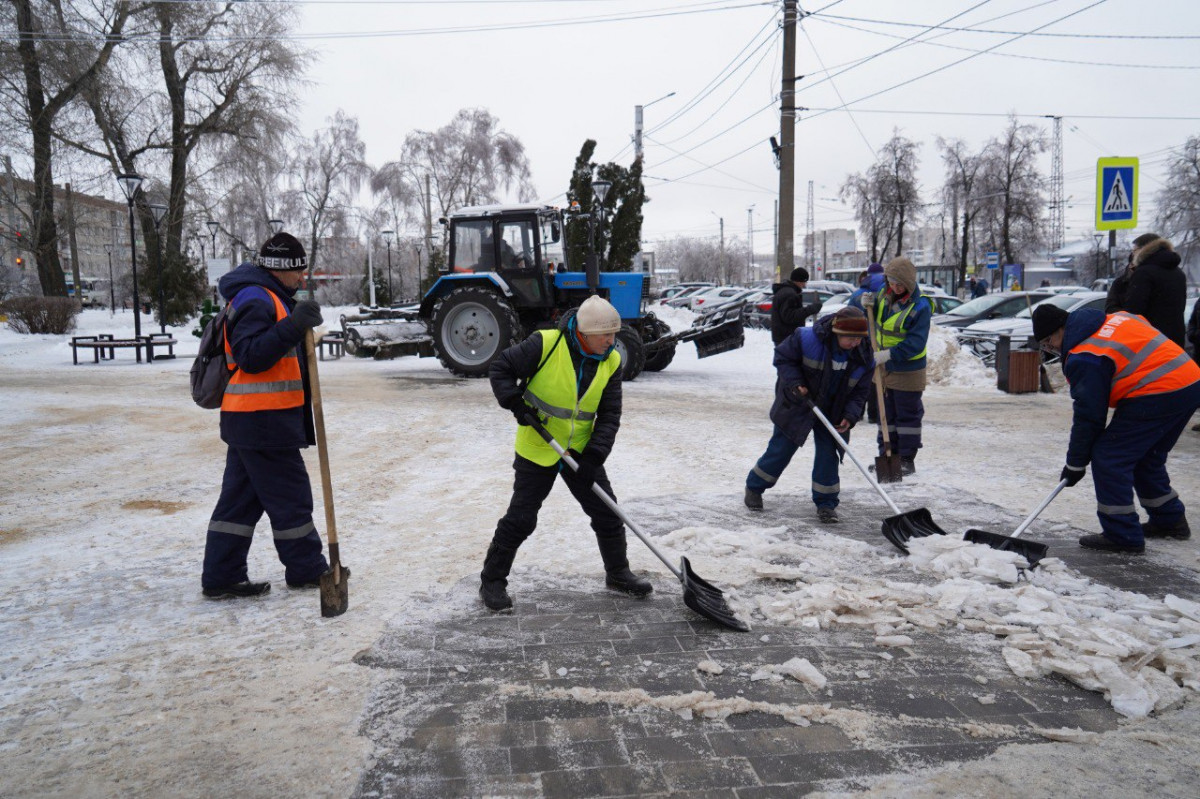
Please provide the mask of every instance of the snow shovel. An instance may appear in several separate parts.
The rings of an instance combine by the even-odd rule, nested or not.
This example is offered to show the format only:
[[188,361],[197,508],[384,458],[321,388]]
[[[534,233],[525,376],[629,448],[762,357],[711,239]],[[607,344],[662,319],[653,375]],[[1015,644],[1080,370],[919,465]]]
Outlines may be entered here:
[[[885,454],[875,457],[875,470],[880,483],[902,482],[903,478],[900,456],[892,450],[885,407],[883,379],[884,369],[878,364],[875,368],[874,381],[877,398],[879,423]],[[879,350],[876,333],[874,308],[867,314],[872,352],[877,354]]]
[[337,536],[332,486],[316,355],[313,333],[310,328],[306,333],[305,342],[317,445],[319,457],[327,530],[330,567],[319,579],[319,590],[322,617],[333,617],[343,615],[348,610],[348,581],[351,570],[341,565]]
[[[687,558],[681,557],[680,567],[676,568],[624,512],[610,495],[597,483],[593,482],[591,489],[667,567],[680,581],[683,588],[683,597],[685,605],[697,613],[730,629],[742,632],[749,631],[749,626],[736,617],[724,598],[723,591],[704,580],[694,573]],[[573,470],[578,471],[578,464],[540,423],[532,426]]]
[[1010,537],[978,529],[968,529],[964,535],[964,540],[973,543],[985,544],[995,549],[1014,552],[1022,556],[1029,564],[1030,569],[1035,568],[1040,560],[1048,554],[1048,545],[1039,542],[1020,540],[1022,534],[1068,483],[1065,479],[1060,481],[1048,496],[1022,523]]
[[846,454],[853,462],[894,512],[893,516],[885,518],[882,522],[882,532],[885,537],[904,553],[908,554],[907,542],[910,538],[927,536],[936,534],[943,535],[948,534],[934,522],[930,513],[925,507],[906,512],[901,511],[866,468],[862,465],[850,450],[845,440],[827,418],[811,400],[806,397],[807,404]]

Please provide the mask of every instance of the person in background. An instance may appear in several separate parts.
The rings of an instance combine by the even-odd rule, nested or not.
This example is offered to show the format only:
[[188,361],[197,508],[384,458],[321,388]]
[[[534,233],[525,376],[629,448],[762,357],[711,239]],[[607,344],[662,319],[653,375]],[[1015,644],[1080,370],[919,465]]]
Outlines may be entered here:
[[[889,437],[900,457],[902,475],[906,476],[915,473],[915,457],[922,446],[923,394],[926,384],[926,352],[932,317],[932,304],[919,290],[915,267],[908,258],[898,257],[889,262],[884,270],[887,286],[876,294],[865,294],[861,298],[866,314],[874,313],[878,350],[875,354],[875,363],[883,367],[885,413],[889,430]],[[878,439],[880,455],[884,454],[882,430]]]
[[276,552],[285,569],[286,584],[293,589],[318,588],[320,577],[328,568],[312,517],[313,501],[311,486],[300,449],[316,443],[307,366],[303,343],[307,332],[323,322],[319,306],[314,300],[293,300],[303,280],[308,261],[301,242],[282,231],[265,242],[255,263],[244,263],[219,279],[220,292],[233,307],[226,332],[226,358],[235,367],[221,404],[220,435],[228,447],[220,496],[208,526],[201,583],[204,597],[216,599],[260,596],[270,591],[271,583],[248,580],[247,557],[256,525],[265,512],[270,520]]
[[804,306],[802,293],[809,279],[809,273],[802,267],[797,267],[791,272],[788,280],[774,285],[773,291],[771,319],[772,342],[777,345],[785,339],[796,329],[804,326],[808,317],[818,313],[822,304],[818,301]]
[[774,364],[778,374],[774,402],[770,411],[774,431],[765,451],[747,475],[744,502],[752,511],[763,511],[762,493],[775,485],[797,451],[813,433],[815,446],[811,491],[820,522],[837,523],[840,486],[838,470],[841,456],[839,446],[827,429],[816,420],[808,401],[812,401],[848,440],[850,430],[861,417],[866,398],[870,394],[873,357],[867,340],[868,330],[867,320],[860,309],[848,306],[806,328],[800,328],[775,348]]
[[1180,266],[1181,258],[1173,249],[1170,242],[1151,232],[1135,238],[1131,265],[1132,271],[1124,297],[1123,310],[1140,315],[1179,347],[1185,347],[1186,327],[1184,316],[1186,306],[1187,278]]
[[[886,280],[883,266],[878,263],[871,263],[866,271],[867,277],[865,281],[860,281],[860,288],[850,295],[846,305],[863,309],[862,297],[867,294],[876,294],[886,286]],[[867,397],[867,419],[872,424],[878,424],[879,418],[877,392],[869,391]]]
[[[508,576],[520,546],[535,531],[539,510],[560,476],[590,519],[606,571],[606,587],[639,597],[652,593],[652,584],[629,570],[623,521],[592,491],[593,482],[615,497],[603,466],[612,449],[622,419],[621,354],[614,349],[615,335],[622,327],[619,313],[609,302],[594,294],[583,302],[576,313],[568,316],[563,329],[538,330],[522,342],[505,349],[488,369],[492,390],[500,406],[510,411],[519,424],[515,440],[514,487],[508,510],[498,523],[481,571],[480,597],[488,609],[498,612],[513,607],[506,589]],[[531,425],[542,424],[579,465],[578,472],[570,468]]]
[[972,299],[984,296],[988,293],[988,281],[984,278],[980,277],[975,279],[971,295]]
[[[1043,349],[1059,355],[1073,401],[1073,419],[1065,465],[1059,478],[1072,487],[1082,479],[1091,463],[1102,534],[1081,536],[1080,546],[1107,552],[1142,554],[1146,538],[1190,538],[1184,503],[1172,488],[1166,466],[1168,456],[1193,413],[1200,407],[1200,368],[1181,348],[1140,317],[1124,311],[1109,315],[1090,308],[1069,313],[1054,306],[1038,305],[1033,312],[1034,335]],[[1135,495],[1150,519],[1141,524],[1134,502]]]

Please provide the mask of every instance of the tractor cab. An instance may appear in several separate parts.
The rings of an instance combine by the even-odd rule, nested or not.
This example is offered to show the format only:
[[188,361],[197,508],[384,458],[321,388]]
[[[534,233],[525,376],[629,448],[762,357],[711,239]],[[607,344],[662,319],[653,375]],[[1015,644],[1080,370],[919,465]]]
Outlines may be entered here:
[[565,268],[561,212],[554,207],[535,205],[520,206],[477,206],[460,209],[447,219],[450,246],[447,271],[453,274],[478,273],[496,274],[503,279],[517,299],[519,307],[548,307],[554,304],[553,274]]

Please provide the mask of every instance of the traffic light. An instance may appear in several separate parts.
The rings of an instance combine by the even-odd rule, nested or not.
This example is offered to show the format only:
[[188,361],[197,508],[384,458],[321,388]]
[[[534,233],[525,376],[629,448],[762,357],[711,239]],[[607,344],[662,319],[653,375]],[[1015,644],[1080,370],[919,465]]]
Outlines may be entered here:
[[15,263],[18,268],[24,268],[24,258],[20,256],[16,256]]

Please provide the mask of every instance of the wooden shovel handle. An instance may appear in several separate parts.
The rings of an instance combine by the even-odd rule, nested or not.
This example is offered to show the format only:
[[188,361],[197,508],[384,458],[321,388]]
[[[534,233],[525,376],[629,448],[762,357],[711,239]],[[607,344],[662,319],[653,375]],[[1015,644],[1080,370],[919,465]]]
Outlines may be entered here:
[[[878,415],[885,456],[892,456],[885,406],[883,382],[883,367],[876,364],[874,379],[877,395]],[[875,309],[873,304],[867,314],[869,329],[869,334],[872,352],[876,353],[879,351],[876,332],[875,319]],[[877,296],[876,302],[880,301]]]
[[319,382],[318,363],[313,333],[310,328],[305,335],[305,343],[317,446],[318,451],[331,565],[335,571],[335,582],[340,580],[340,562],[337,537],[334,502],[323,413],[323,407]]

